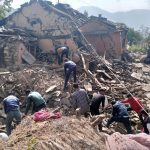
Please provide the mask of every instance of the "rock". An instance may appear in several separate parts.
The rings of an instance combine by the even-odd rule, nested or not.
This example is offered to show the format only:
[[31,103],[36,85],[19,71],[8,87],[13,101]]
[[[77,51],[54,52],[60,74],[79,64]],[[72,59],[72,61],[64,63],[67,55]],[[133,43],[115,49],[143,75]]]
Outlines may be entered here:
[[140,78],[142,77],[142,74],[134,72],[130,75],[134,78],[142,81],[144,79]]
[[142,90],[147,91],[145,92],[150,92],[150,84],[143,84],[142,86]]
[[87,91],[91,92],[92,90],[92,85],[88,82],[84,82],[84,87]]
[[149,92],[144,95],[148,96],[146,97],[150,99],[150,92]]
[[5,133],[0,133],[0,140],[3,141],[7,141],[9,138],[7,134]]

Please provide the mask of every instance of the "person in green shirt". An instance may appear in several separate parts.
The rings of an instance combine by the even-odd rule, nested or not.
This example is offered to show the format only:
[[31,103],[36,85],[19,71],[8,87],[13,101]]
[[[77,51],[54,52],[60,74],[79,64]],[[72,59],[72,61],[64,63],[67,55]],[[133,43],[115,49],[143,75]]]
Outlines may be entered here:
[[27,92],[25,92],[27,96],[27,98],[26,107],[25,114],[26,116],[32,104],[33,107],[32,112],[33,113],[37,112],[44,108],[46,108],[46,103],[44,99],[41,95],[41,94],[35,91],[27,90],[25,91]]

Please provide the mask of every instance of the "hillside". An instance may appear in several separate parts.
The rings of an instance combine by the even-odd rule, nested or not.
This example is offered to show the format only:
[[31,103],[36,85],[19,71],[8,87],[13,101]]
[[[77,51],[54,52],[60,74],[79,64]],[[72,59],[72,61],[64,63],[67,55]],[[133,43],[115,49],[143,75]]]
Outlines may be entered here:
[[142,10],[144,9],[138,10],[134,10],[126,12],[120,12],[112,13],[101,9],[97,7],[92,6],[88,7],[89,6],[82,6],[84,7],[80,7],[78,10],[83,13],[85,10],[88,11],[89,16],[93,15],[95,16],[99,16],[97,15],[102,14],[102,16],[107,18],[112,21],[117,22],[125,23],[128,27],[132,27],[136,29],[139,29],[141,25],[146,26],[150,26],[150,20],[147,18],[149,18],[150,10]]

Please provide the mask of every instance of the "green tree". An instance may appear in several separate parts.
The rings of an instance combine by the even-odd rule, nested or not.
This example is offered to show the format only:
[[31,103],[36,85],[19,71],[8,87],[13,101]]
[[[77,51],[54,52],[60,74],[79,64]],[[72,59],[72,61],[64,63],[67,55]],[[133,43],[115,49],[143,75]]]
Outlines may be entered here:
[[11,3],[14,1],[12,0],[0,0],[0,19],[4,18],[7,12],[9,12],[11,9]]
[[140,43],[143,39],[143,37],[140,32],[136,31],[132,28],[129,28],[127,35],[127,38],[130,45],[135,44],[136,44]]

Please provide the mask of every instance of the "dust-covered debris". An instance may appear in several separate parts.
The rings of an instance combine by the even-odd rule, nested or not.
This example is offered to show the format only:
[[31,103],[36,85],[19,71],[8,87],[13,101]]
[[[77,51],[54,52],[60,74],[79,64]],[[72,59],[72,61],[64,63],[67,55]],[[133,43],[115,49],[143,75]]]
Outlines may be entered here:
[[87,149],[92,150],[101,150],[99,149],[106,150],[103,133],[98,134],[90,125],[88,119],[82,118],[79,120],[72,116],[73,117],[63,117],[60,119],[41,122],[36,123],[33,121],[31,116],[26,117],[28,118],[23,119],[21,124],[17,126],[17,127],[12,133],[7,142],[2,142],[1,141],[0,146],[2,150],[18,150],[23,149],[21,150],[31,149],[33,148],[37,150],[46,149],[54,149],[52,150],[59,149],[71,150],[78,149],[83,150]]

